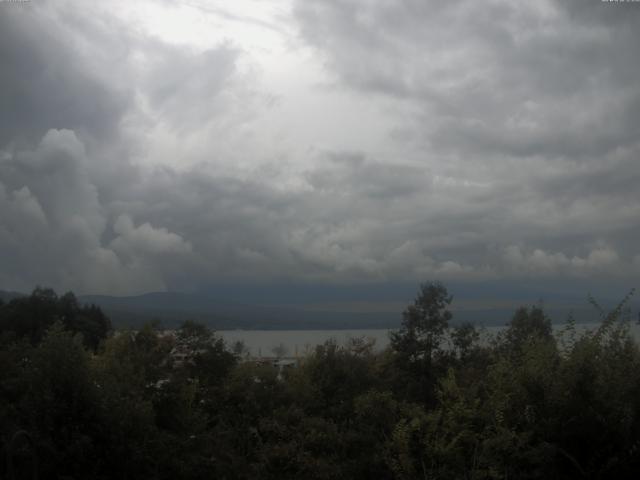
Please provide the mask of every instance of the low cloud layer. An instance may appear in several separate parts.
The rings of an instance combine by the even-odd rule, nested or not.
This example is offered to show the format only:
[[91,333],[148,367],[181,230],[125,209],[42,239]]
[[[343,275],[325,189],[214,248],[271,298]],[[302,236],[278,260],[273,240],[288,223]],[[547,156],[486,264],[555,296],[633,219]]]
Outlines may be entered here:
[[0,5],[0,289],[28,290],[38,283],[85,293],[131,294],[155,290],[199,290],[224,281],[332,283],[411,282],[425,280],[536,282],[583,279],[632,285],[640,273],[640,194],[640,130],[640,58],[635,46],[640,40],[640,5],[593,2],[540,2],[524,5],[501,2],[390,2],[346,0],[267,2],[254,12],[243,2],[223,10],[203,2],[182,6],[146,0],[137,7],[114,1],[111,9],[70,1]]

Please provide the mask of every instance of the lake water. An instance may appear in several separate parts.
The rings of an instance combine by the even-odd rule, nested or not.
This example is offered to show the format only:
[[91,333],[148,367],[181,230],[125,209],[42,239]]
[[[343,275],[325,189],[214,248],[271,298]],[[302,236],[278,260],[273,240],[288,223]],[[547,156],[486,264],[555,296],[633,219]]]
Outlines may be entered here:
[[340,345],[346,344],[350,338],[357,338],[364,337],[375,340],[375,350],[383,350],[389,343],[389,329],[376,329],[364,330],[358,329],[356,330],[226,330],[218,331],[227,344],[231,345],[237,341],[243,341],[252,356],[274,356],[273,350],[281,345],[285,348],[285,356],[303,355],[312,351],[318,345],[322,344],[328,340],[333,339]]
[[[389,329],[356,329],[352,330],[222,330],[217,332],[229,346],[238,341],[243,341],[251,356],[274,356],[274,349],[283,346],[285,356],[305,355],[313,350],[317,346],[331,339],[335,340],[340,345],[345,345],[350,339],[363,337],[375,340],[374,349],[380,351],[389,345]],[[481,328],[481,338],[487,339],[496,334],[505,327],[494,326]],[[634,322],[631,326],[631,331],[636,339],[640,339],[640,326]],[[597,327],[597,324],[580,324],[575,326],[579,330]],[[553,326],[556,332],[560,332],[566,325],[558,324]]]

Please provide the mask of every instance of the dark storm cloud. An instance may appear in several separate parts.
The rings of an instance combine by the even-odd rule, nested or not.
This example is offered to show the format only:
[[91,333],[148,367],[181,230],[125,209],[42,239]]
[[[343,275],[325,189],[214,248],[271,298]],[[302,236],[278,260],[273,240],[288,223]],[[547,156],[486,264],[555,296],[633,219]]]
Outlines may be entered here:
[[[148,222],[162,200],[138,197],[138,187],[147,177],[147,169],[134,163],[132,158],[145,148],[139,137],[157,122],[157,117],[170,124],[184,126],[217,117],[225,108],[208,109],[225,86],[225,79],[233,74],[236,52],[226,46],[197,53],[181,50],[134,31],[110,17],[83,17],[82,5],[63,4],[59,9],[51,2],[40,2],[31,8],[4,9],[0,18],[0,106],[0,255],[2,288],[28,289],[37,283],[85,291],[127,293],[167,288],[175,278],[188,277],[193,255],[191,242],[160,224]],[[179,219],[186,216],[180,205],[171,214]]]
[[33,141],[39,139],[51,128],[69,129],[104,138],[113,134],[119,119],[129,103],[128,92],[120,91],[100,81],[82,62],[71,37],[49,12],[46,6],[29,8],[13,8],[4,4],[0,16],[0,111],[0,146],[12,141]]

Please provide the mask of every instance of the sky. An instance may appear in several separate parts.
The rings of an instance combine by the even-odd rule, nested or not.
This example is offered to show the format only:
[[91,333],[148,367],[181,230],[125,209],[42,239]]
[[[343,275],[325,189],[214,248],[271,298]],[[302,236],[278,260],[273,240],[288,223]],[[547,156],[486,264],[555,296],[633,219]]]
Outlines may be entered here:
[[303,286],[334,291],[355,286],[413,285],[433,279],[471,289],[491,284],[495,298],[515,286],[538,295],[550,288],[626,293],[640,278],[640,3],[592,0],[514,1],[336,0],[132,1],[35,0],[0,4],[0,289],[28,291],[38,284],[85,294],[131,295],[154,291],[205,291],[219,285]]

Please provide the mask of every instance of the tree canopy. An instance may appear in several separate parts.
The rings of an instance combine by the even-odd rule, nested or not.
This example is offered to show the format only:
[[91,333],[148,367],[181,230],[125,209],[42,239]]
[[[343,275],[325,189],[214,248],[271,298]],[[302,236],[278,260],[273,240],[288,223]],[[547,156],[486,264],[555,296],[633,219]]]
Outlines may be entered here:
[[501,334],[489,338],[472,324],[452,325],[451,296],[440,283],[423,283],[414,302],[403,312],[401,328],[392,334],[390,348],[378,349],[368,340],[355,338],[344,346],[329,340],[299,360],[298,367],[281,371],[229,346],[207,326],[189,321],[170,334],[151,324],[138,330],[106,335],[108,324],[95,308],[80,306],[71,293],[59,297],[51,290],[37,289],[32,295],[0,306],[0,478],[33,478],[34,468],[39,478],[74,479],[144,478],[149,479],[419,479],[636,478],[640,462],[640,350],[621,307],[616,309],[594,330],[579,329],[573,320],[555,334],[542,306],[519,308]]

